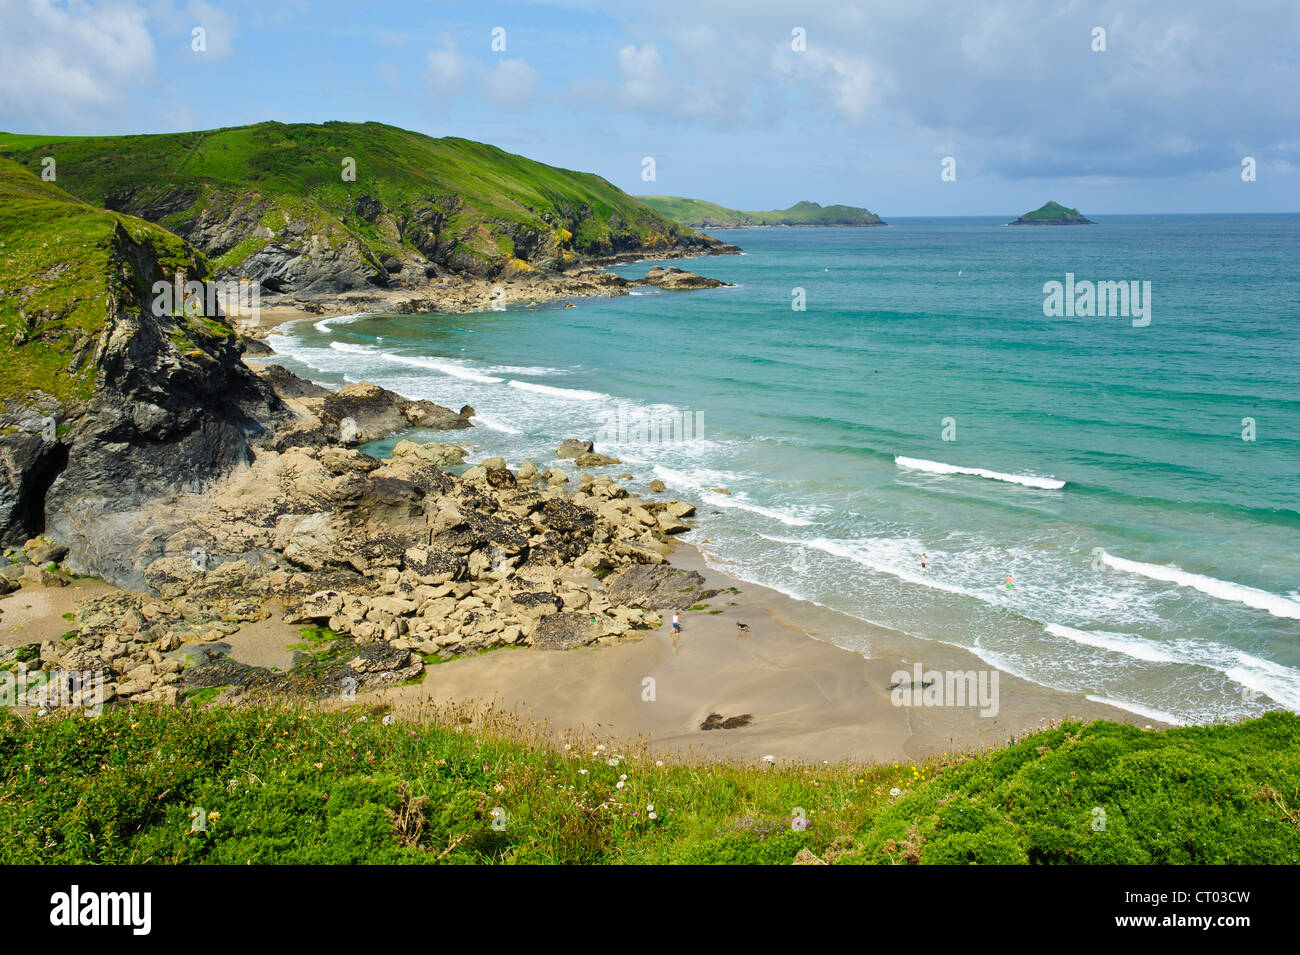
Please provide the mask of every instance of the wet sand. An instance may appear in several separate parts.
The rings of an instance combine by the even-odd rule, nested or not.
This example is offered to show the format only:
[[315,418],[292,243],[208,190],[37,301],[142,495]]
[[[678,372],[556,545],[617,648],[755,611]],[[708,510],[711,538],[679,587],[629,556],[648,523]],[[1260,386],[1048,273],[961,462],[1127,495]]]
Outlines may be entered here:
[[[982,717],[975,706],[896,706],[888,689],[896,672],[920,661],[927,670],[993,671],[990,666],[964,650],[906,637],[708,569],[699,551],[683,546],[672,557],[675,566],[701,571],[711,588],[738,588],[739,594],[721,593],[708,601],[706,609],[681,613],[683,633],[674,639],[668,621],[657,631],[616,646],[559,652],[506,649],[430,667],[422,684],[373,693],[401,715],[417,717],[430,704],[493,703],[529,721],[542,722],[557,740],[572,728],[617,740],[643,739],[652,751],[748,761],[770,756],[779,761],[897,761],[1006,743],[1014,733],[1040,727],[1048,720],[1072,717],[1146,723],[1132,714],[1034,684],[999,671],[997,713]],[[865,630],[889,652],[867,659],[824,640],[845,628],[860,635]],[[724,718],[750,716],[749,724],[730,729],[700,729],[700,724],[714,712]]]

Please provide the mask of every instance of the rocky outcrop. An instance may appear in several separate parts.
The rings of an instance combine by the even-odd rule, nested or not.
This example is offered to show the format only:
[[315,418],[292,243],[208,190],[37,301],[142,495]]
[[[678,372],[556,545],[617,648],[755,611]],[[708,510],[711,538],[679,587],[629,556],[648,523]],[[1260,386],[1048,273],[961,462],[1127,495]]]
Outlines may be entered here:
[[112,259],[123,280],[111,283],[105,303],[105,318],[97,340],[88,339],[85,359],[96,372],[92,397],[61,403],[38,392],[7,399],[0,414],[0,540],[11,545],[46,531],[79,555],[81,543],[95,535],[95,514],[130,508],[183,486],[203,486],[251,459],[255,448],[290,414],[270,388],[241,362],[242,344],[225,320],[154,312],[149,290],[155,281],[171,279],[152,245],[135,241],[120,224],[111,235]]
[[640,284],[671,290],[690,290],[722,287],[729,284],[718,280],[704,277],[677,267],[653,267],[648,272]]
[[[457,479],[415,452],[380,461],[348,447],[328,446],[263,450],[253,461],[201,494],[182,493],[138,510],[113,532],[141,546],[116,552],[116,581],[139,591],[95,596],[79,603],[75,639],[40,647],[42,668],[108,669],[108,699],[171,703],[200,688],[220,689],[224,699],[266,692],[337,693],[348,679],[356,689],[378,688],[418,677],[427,659],[510,645],[555,650],[612,643],[661,622],[660,609],[683,609],[706,597],[699,574],[678,572],[665,564],[667,540],[660,518],[691,511],[682,501],[643,501],[609,478],[584,475],[572,494],[542,478],[495,465]],[[320,628],[326,644],[298,659],[286,675],[230,661],[223,638],[274,611],[290,623]],[[29,541],[26,556],[51,556],[52,541]]]

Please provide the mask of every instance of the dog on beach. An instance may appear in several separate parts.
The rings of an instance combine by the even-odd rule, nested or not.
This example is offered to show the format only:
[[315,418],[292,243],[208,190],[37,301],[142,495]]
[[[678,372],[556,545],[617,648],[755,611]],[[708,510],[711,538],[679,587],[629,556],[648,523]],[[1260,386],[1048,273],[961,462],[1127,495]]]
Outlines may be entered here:
[[744,623],[737,622],[737,628],[739,632],[743,632],[745,633],[750,632],[750,626]]

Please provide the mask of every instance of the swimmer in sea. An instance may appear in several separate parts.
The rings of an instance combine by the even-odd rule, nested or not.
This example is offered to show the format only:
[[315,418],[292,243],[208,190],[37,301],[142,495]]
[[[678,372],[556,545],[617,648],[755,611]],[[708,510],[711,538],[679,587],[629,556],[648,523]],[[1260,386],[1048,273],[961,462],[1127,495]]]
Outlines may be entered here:
[[1005,579],[1005,584],[1007,589],[1010,590],[1012,587],[1012,576],[1009,572]]

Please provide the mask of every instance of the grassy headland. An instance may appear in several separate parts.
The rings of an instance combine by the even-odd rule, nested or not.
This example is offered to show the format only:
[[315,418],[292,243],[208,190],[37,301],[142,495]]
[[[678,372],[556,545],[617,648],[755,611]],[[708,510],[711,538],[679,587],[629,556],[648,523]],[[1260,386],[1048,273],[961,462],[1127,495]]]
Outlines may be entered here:
[[[171,232],[138,218],[92,206],[9,161],[0,159],[0,401],[40,390],[63,402],[90,397],[97,371],[92,359],[107,317],[116,310],[140,310],[150,301],[152,282],[179,272],[200,280],[211,274],[207,258]],[[230,334],[220,323],[188,321],[179,315],[172,337],[182,350],[210,334]]]
[[55,159],[59,185],[89,203],[126,211],[160,224],[191,241],[213,259],[218,270],[234,269],[270,244],[289,244],[322,256],[352,241],[378,281],[392,262],[417,254],[451,270],[489,276],[563,267],[580,260],[635,250],[669,249],[687,240],[707,244],[688,229],[663,217],[597,175],[555,168],[484,144],[453,137],[437,138],[377,123],[265,124],[174,134],[94,137],[67,137],[0,134],[0,154],[35,171],[48,156]]
[[[641,750],[576,736],[554,747],[503,715],[456,709],[432,714],[426,723],[397,722],[364,705],[345,711],[213,707],[174,709],[141,706],[113,710],[98,718],[0,716],[0,855],[12,863],[656,863],[791,863],[802,848],[840,864],[959,863],[1298,863],[1300,854],[1300,717],[1280,712],[1238,724],[1153,731],[1107,722],[1061,724],[1022,738],[1001,749],[914,765],[748,766],[656,760]],[[207,831],[192,831],[200,810]]]
[[692,198],[661,196],[641,196],[641,201],[673,221],[692,228],[814,227],[819,226],[870,226],[887,224],[867,209],[838,204],[824,207],[815,202],[801,201],[784,210],[762,211],[745,211],[728,208],[711,202]]

